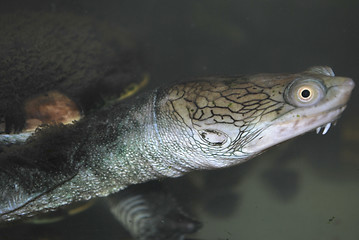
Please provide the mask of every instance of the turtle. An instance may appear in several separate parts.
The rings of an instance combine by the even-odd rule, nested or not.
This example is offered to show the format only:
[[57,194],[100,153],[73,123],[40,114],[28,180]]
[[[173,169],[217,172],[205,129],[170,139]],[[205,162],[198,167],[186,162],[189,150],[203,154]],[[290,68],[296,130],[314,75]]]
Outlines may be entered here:
[[[149,75],[146,71],[141,55],[130,40],[130,36],[120,29],[115,30],[91,18],[71,14],[23,12],[19,14],[2,15],[0,20],[3,38],[0,40],[2,60],[0,66],[1,89],[0,118],[0,151],[6,151],[16,145],[22,145],[34,132],[55,124],[72,124],[94,111],[116,102],[128,98],[146,86],[149,80]],[[138,209],[138,204],[132,208],[128,198],[141,199],[140,205],[142,211],[146,210],[147,217],[151,213],[151,218],[146,218],[146,223],[142,222],[140,228],[135,225],[124,225],[136,239],[150,239],[154,237],[158,239],[179,239],[183,234],[192,232],[199,228],[200,223],[186,216],[172,196],[166,192],[160,184],[149,183],[144,186],[134,186],[110,198],[109,208],[120,222],[128,223],[129,219],[128,215],[120,215],[117,209],[126,208],[122,213]],[[62,219],[66,216],[73,215],[86,209],[92,205],[94,200],[87,203],[77,203],[61,208],[56,211],[32,218],[27,222],[36,223],[51,223]],[[137,219],[142,212],[131,216]]]
[[41,212],[46,212],[71,203],[109,195],[120,191],[129,186],[167,177],[177,177],[191,171],[227,167],[244,162],[258,155],[268,148],[286,140],[315,129],[324,135],[344,110],[355,83],[349,78],[335,76],[330,67],[314,67],[300,73],[288,74],[262,74],[242,76],[196,78],[192,80],[148,91],[100,110],[89,115],[72,125],[56,125],[40,129],[24,145],[12,147],[1,155],[1,188],[3,193],[1,201],[1,221],[8,221],[31,216]]
[[270,147],[315,129],[325,134],[344,111],[355,83],[349,78],[336,76],[331,68],[326,66],[316,66],[298,73],[285,73],[203,77],[199,77],[158,87],[154,89],[138,93],[131,97],[92,112],[73,124],[53,124],[38,129],[25,143],[7,148],[0,156],[0,188],[2,192],[0,199],[0,221],[10,221],[30,217],[43,212],[47,212],[72,203],[111,195],[122,191],[130,186],[168,177],[178,177],[192,171],[225,168],[242,163],[260,154]]

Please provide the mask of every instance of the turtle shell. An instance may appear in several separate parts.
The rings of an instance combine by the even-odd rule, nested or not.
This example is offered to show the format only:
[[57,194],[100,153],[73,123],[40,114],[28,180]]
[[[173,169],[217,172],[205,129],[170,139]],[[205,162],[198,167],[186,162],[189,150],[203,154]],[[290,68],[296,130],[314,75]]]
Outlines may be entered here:
[[[40,123],[57,122],[67,122],[63,119],[66,114],[72,115],[67,121],[75,120],[90,111],[103,105],[108,98],[118,97],[135,84],[140,83],[143,79],[144,68],[142,58],[127,33],[117,26],[110,26],[88,17],[69,14],[53,13],[17,13],[17,14],[0,15],[0,86],[0,133],[20,132],[25,128],[33,128]],[[56,109],[56,113],[52,113],[50,109]]]
[[[91,111],[101,107],[106,103],[124,99],[134,94],[148,82],[148,75],[144,73],[144,68],[141,56],[129,35],[119,28],[113,29],[105,24],[90,18],[71,14],[27,13],[20,14],[4,15],[0,16],[0,67],[0,134],[28,132],[28,137],[41,124],[61,123],[66,124],[79,119]],[[46,221],[60,219],[70,213],[85,209],[81,202],[79,209],[77,205],[65,207],[56,212],[46,216]],[[34,220],[42,222],[43,217]],[[0,141],[0,146],[5,142]]]

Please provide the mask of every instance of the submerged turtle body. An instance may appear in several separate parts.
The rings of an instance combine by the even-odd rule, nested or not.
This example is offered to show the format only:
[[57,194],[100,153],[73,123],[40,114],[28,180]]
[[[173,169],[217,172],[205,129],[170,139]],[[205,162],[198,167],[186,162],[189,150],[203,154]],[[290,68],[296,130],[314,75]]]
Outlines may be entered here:
[[[82,119],[71,125],[56,124],[39,129],[25,144],[5,148],[0,155],[0,221],[11,221],[54,210],[62,206],[81,201],[110,195],[133,185],[167,177],[176,177],[195,170],[222,168],[241,163],[259,154],[271,146],[336,121],[344,110],[354,84],[351,79],[335,76],[330,67],[314,67],[300,73],[290,74],[261,74],[246,76],[212,77],[195,79],[155,89],[92,112],[88,111]],[[95,106],[95,104],[86,105],[86,100],[76,100],[79,95],[79,82],[86,81],[86,77],[73,80],[76,75],[69,66],[71,74],[40,89],[48,91],[61,90],[63,85],[69,87],[58,93],[75,100],[78,105]],[[19,117],[20,121],[9,112],[8,104],[1,108],[1,113],[6,122],[5,132],[17,131],[24,126],[26,117]],[[12,75],[7,72],[10,65],[0,74],[5,74],[2,81],[7,84],[7,88],[1,95],[6,102],[15,97],[7,92],[13,82],[17,82],[19,78],[8,80]],[[99,75],[104,79],[108,78],[124,83],[120,77],[122,72],[111,75],[113,70]],[[26,99],[41,92],[22,94],[18,101],[21,110],[27,104]],[[136,211],[125,206],[120,203],[112,202],[114,209],[118,208],[130,212]],[[86,93],[98,85],[90,81],[89,88],[84,88]],[[35,73],[48,73],[44,70],[36,69]],[[48,79],[43,78],[38,83],[47,83]],[[97,68],[89,64],[89,72]],[[19,62],[12,57],[14,66]],[[128,229],[137,229],[130,225]],[[53,83],[57,87],[49,87]],[[51,92],[50,96],[57,95]],[[121,214],[115,215],[120,218]]]
[[38,132],[24,146],[14,146],[1,155],[0,187],[3,193],[0,200],[1,218],[5,221],[33,215],[38,212],[53,210],[60,206],[83,200],[105,196],[123,189],[127,186],[165,177],[176,177],[197,169],[210,169],[226,167],[243,162],[259,154],[269,147],[291,138],[335,121],[344,110],[354,84],[351,79],[335,76],[331,69],[326,67],[317,67],[298,74],[265,74],[237,77],[203,78],[147,92],[133,99],[122,101],[98,112],[92,113],[74,125],[49,127]]

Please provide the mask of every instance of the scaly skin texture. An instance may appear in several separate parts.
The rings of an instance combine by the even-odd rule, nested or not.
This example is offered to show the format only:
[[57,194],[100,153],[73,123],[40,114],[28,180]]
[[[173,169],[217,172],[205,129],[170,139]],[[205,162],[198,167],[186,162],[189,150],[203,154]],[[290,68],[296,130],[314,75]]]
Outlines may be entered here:
[[133,99],[128,100],[91,115],[72,126],[54,126],[41,130],[24,145],[10,148],[0,155],[0,208],[1,220],[8,221],[50,210],[77,201],[90,199],[94,197],[106,196],[130,185],[164,177],[176,177],[192,170],[221,168],[241,163],[257,155],[269,147],[336,120],[344,109],[354,84],[351,79],[335,76],[329,67],[317,67],[298,74],[263,74],[250,76],[203,78],[158,89]]

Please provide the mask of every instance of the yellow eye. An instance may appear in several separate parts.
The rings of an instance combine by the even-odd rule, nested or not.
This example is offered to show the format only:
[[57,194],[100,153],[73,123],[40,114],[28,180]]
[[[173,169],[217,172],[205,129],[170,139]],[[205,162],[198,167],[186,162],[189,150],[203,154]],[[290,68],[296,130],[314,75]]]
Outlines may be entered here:
[[309,78],[311,79],[297,79],[290,83],[286,89],[284,97],[287,102],[292,105],[299,107],[310,106],[315,104],[322,100],[326,92],[326,88],[324,84],[319,80]]

